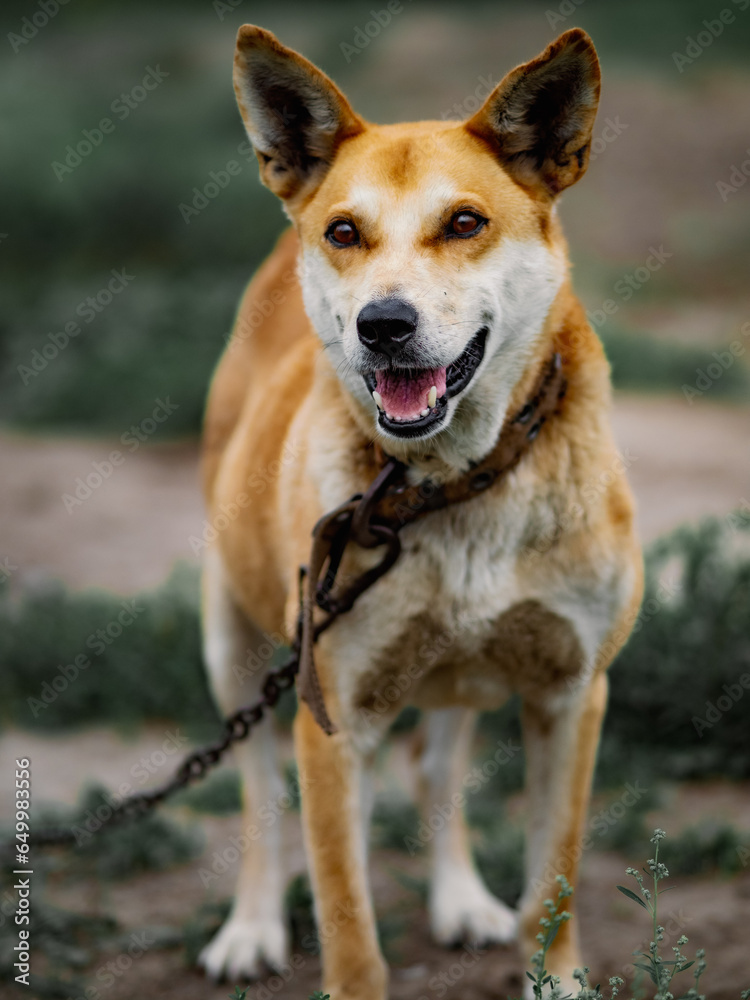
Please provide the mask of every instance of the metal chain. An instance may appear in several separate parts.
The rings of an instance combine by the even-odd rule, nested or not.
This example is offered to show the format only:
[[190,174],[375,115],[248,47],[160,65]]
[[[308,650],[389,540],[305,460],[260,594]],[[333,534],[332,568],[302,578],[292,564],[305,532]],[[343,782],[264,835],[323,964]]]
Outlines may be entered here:
[[[312,630],[313,643],[342,614],[351,609],[357,598],[388,570],[400,553],[397,535],[389,529],[369,524],[373,500],[385,487],[388,478],[381,474],[364,496],[356,495],[342,509],[337,526],[339,544],[330,553],[325,578],[317,587],[315,603],[328,614]],[[283,665],[268,672],[263,680],[260,698],[252,704],[242,708],[224,720],[220,739],[189,754],[169,781],[154,789],[134,794],[122,800],[99,824],[96,831],[142,818],[181,789],[203,778],[210,769],[218,765],[232,746],[248,737],[253,729],[264,719],[266,711],[274,707],[284,691],[293,687],[300,667],[304,593],[306,567],[300,567],[299,582],[299,611],[296,634],[289,657]],[[364,522],[373,533],[370,544],[387,544],[386,556],[376,567],[362,573],[338,594],[332,593],[344,548],[349,540],[355,513],[361,505],[365,508]],[[31,833],[31,841],[38,846],[69,846],[77,843],[75,824],[70,827],[51,827]],[[1,845],[0,854],[10,849],[10,845]]]
[[[267,710],[275,706],[283,692],[293,687],[299,667],[298,641],[294,642],[292,654],[283,665],[269,672],[263,681],[261,697],[253,704],[242,708],[225,719],[222,726],[223,734],[220,739],[189,754],[171,779],[160,787],[130,796],[113,808],[109,816],[99,822],[97,832],[105,827],[115,826],[144,817],[160,804],[188,785],[203,778],[210,769],[218,765],[232,745],[247,738],[254,727],[262,721]],[[77,840],[74,828],[53,827],[32,833],[31,842],[40,846],[54,846],[73,845]]]

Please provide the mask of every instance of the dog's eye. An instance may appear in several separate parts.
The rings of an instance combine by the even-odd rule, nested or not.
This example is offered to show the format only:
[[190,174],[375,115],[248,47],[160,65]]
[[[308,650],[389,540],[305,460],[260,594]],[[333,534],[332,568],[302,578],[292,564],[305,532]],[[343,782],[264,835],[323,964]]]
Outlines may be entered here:
[[339,220],[332,223],[327,230],[326,236],[333,245],[338,246],[351,246],[359,243],[359,235],[355,226],[350,222],[343,220]]
[[473,212],[463,211],[455,214],[450,221],[448,228],[448,235],[463,237],[474,235],[483,227],[487,220]]

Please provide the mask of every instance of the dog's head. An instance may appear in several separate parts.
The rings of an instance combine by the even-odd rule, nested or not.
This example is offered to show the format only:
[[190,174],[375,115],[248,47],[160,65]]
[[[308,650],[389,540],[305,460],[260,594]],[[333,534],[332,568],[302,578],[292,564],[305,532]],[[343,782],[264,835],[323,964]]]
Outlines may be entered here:
[[300,235],[302,285],[307,310],[343,383],[390,444],[429,439],[448,429],[453,437],[462,429],[467,451],[481,453],[498,432],[511,391],[535,351],[547,314],[567,274],[566,251],[556,218],[555,196],[585,173],[599,93],[600,70],[591,39],[579,28],[564,33],[537,58],[511,71],[467,122],[437,121],[381,126],[363,121],[328,77],[266,30],[247,25],[239,30],[235,63],[235,88],[243,120],[260,162],[262,181],[281,198]]

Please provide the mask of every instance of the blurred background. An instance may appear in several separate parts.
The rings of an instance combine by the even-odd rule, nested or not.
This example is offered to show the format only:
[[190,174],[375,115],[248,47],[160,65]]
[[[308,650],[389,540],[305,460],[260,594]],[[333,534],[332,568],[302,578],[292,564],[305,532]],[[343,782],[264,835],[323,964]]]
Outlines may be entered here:
[[[654,824],[669,833],[661,851],[678,887],[665,902],[664,924],[708,951],[706,990],[720,1000],[748,987],[747,914],[750,903],[750,634],[750,282],[750,0],[727,0],[726,7],[695,0],[562,0],[558,2],[328,2],[4,0],[0,74],[0,255],[2,282],[0,335],[0,823],[12,823],[13,758],[30,756],[35,821],[73,820],[127,782],[136,791],[166,778],[185,750],[218,730],[201,667],[195,544],[203,529],[196,445],[206,390],[244,285],[286,224],[278,202],[258,184],[255,157],[248,153],[230,82],[234,35],[245,20],[268,27],[331,74],[363,116],[376,121],[469,116],[512,66],[535,56],[556,34],[579,24],[591,33],[603,64],[603,91],[588,174],[560,201],[577,287],[613,366],[616,434],[637,496],[648,567],[647,601],[632,638],[615,665],[578,896],[586,959],[596,980],[634,974],[631,951],[650,939],[640,912],[614,890],[626,864],[642,864]],[[236,775],[229,766],[138,827],[34,858],[34,997],[222,997],[195,969],[195,956],[226,912],[237,868],[226,846],[240,828]],[[431,943],[424,914],[427,862],[412,798],[411,748],[418,737],[417,713],[405,713],[383,758],[375,820],[372,876],[383,945],[394,968],[393,998],[519,996],[523,971],[513,949],[490,950],[455,982],[433,980],[457,960]],[[522,883],[523,753],[485,779],[469,803],[478,863],[494,891],[513,904]],[[302,997],[316,987],[319,967],[298,823],[298,791],[289,750],[288,793],[270,808],[284,828],[290,875],[287,903],[299,964],[290,980],[254,986],[249,997]],[[482,719],[476,766],[490,761],[498,740],[519,738],[516,704]],[[13,893],[5,887],[0,908],[0,998],[13,995]],[[286,703],[275,720],[287,740],[294,704]]]

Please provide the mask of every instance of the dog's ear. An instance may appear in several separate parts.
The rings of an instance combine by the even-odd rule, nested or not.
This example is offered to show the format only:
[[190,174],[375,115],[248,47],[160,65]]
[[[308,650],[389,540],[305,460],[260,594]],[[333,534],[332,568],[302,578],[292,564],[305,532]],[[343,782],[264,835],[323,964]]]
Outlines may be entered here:
[[246,130],[258,156],[262,182],[283,199],[290,199],[317,186],[331,163],[339,145],[343,140],[364,131],[364,123],[353,111],[345,98],[329,78],[303,57],[282,45],[271,32],[252,25],[245,25],[239,28],[234,65],[234,88]]
[[579,179],[587,168],[591,137],[600,92],[600,68],[593,42],[584,30],[576,28],[563,33],[535,59],[514,69],[503,79],[476,114],[464,124],[466,128],[486,141],[500,159],[508,173],[523,186],[552,197]]

